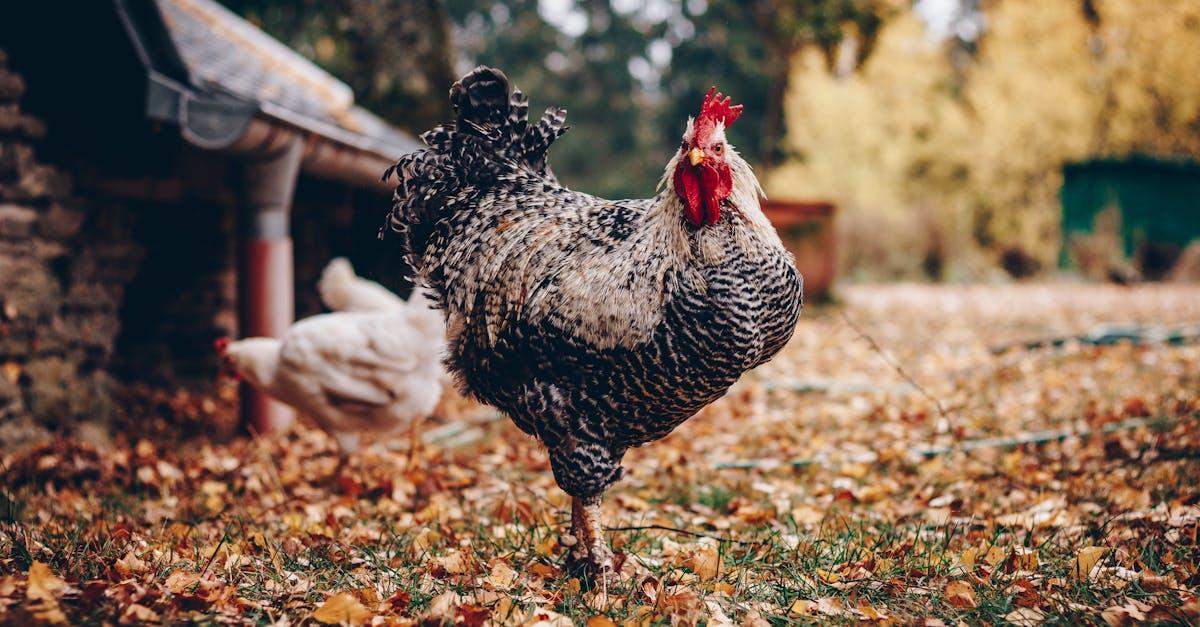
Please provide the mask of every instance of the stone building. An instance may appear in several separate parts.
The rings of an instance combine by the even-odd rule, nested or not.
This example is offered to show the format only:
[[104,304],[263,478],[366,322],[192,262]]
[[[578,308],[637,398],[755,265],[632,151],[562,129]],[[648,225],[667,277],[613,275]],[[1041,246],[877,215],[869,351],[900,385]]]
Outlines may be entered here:
[[[415,140],[355,105],[350,88],[211,0],[114,1],[70,4],[18,3],[4,9],[0,25],[0,422],[23,416],[52,426],[83,417],[103,417],[111,408],[113,390],[127,382],[200,388],[212,385],[218,366],[211,344],[217,336],[276,335],[294,318],[321,310],[312,284],[331,256],[347,255],[361,271],[399,290],[404,271],[398,250],[376,239],[391,193],[378,177],[392,159],[416,147]],[[262,430],[287,420],[287,412],[255,395],[242,394],[246,414]]]

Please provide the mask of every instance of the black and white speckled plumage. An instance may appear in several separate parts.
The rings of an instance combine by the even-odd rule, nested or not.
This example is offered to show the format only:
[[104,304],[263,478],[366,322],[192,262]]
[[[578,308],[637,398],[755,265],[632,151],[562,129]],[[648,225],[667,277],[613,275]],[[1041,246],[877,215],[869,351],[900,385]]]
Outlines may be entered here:
[[[522,430],[541,439],[549,449],[556,480],[565,491],[580,498],[598,495],[620,477],[620,461],[626,449],[659,439],[726,391],[743,373],[773,357],[790,338],[801,308],[802,279],[758,205],[759,186],[748,166],[730,149],[735,187],[715,224],[698,228],[688,223],[666,175],[658,197],[641,200],[610,201],[569,190],[556,183],[545,160],[549,145],[564,132],[565,112],[551,108],[536,125],[528,125],[526,99],[517,91],[510,96],[507,78],[497,70],[479,67],[454,85],[450,96],[458,117],[454,125],[438,127],[422,136],[429,149],[402,157],[394,169],[399,178],[389,225],[402,234],[420,280],[431,288],[448,318],[450,347],[446,365],[470,394],[507,412]],[[668,176],[680,155],[667,168]]]

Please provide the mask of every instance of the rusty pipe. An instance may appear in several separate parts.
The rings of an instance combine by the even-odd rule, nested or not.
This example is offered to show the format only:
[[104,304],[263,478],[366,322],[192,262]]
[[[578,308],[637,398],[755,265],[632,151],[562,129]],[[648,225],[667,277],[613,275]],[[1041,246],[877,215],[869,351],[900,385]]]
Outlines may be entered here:
[[[304,147],[299,134],[271,132],[256,138],[258,144],[243,157],[239,223],[239,294],[238,305],[240,335],[244,337],[281,337],[294,320],[293,252],[290,234],[290,212]],[[285,429],[295,420],[294,409],[244,384],[240,393],[243,420],[258,433],[265,433]]]
[[291,127],[283,123],[255,117],[248,125],[244,134],[226,149],[234,154],[253,155],[271,154],[292,141],[299,141],[302,145],[300,168],[304,172],[318,178],[342,182],[353,186],[379,190],[385,192],[390,190],[391,185],[380,180],[382,173],[392,164],[392,160],[381,155],[343,144],[314,133]]

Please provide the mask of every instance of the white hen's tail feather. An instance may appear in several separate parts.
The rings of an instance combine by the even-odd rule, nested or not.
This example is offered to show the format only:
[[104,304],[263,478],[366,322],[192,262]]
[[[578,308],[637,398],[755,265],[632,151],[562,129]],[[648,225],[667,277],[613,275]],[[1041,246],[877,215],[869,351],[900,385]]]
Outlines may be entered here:
[[385,311],[403,308],[405,304],[403,300],[380,284],[357,276],[351,264],[347,259],[340,257],[332,260],[323,271],[317,286],[322,302],[333,311],[346,312],[366,312]]

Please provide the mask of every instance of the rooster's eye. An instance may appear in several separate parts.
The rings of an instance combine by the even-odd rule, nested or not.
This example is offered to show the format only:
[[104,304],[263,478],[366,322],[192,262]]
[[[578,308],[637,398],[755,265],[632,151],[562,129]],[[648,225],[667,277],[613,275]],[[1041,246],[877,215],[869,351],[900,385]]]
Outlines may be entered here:
[[713,148],[713,152],[717,155],[719,155],[723,154],[723,152],[724,144],[716,144]]

